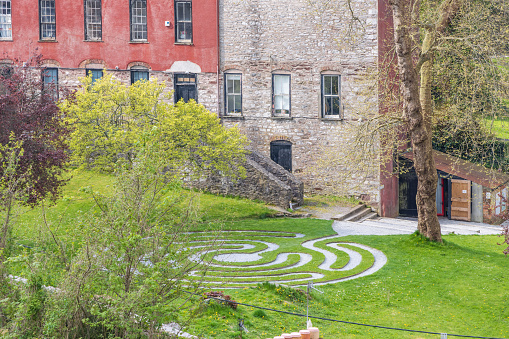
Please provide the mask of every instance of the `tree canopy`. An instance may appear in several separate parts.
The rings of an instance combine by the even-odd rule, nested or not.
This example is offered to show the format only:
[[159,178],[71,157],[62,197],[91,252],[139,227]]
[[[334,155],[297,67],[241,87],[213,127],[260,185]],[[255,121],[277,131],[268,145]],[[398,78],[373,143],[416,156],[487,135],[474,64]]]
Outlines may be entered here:
[[[46,197],[54,199],[58,196],[60,188],[65,182],[61,176],[68,159],[68,149],[66,141],[68,134],[67,126],[63,123],[61,113],[55,102],[53,89],[43,86],[41,73],[45,69],[34,66],[35,61],[20,65],[16,64],[4,65],[0,74],[0,128],[0,144],[8,145],[12,134],[16,140],[22,142],[23,153],[18,162],[17,176],[27,176],[26,182],[29,186],[28,196],[24,202],[33,206]],[[0,176],[5,175],[1,171]]]
[[[120,159],[130,162],[135,160],[138,148],[143,144],[152,143],[159,146],[160,155],[165,157],[168,169],[184,169],[188,172],[206,170],[220,171],[227,175],[238,174],[242,169],[237,167],[244,154],[245,139],[237,129],[226,129],[222,127],[218,118],[193,100],[187,103],[181,101],[174,105],[169,95],[163,95],[164,85],[153,81],[138,81],[130,86],[126,86],[106,73],[105,76],[93,83],[90,77],[82,79],[83,89],[75,93],[75,97],[61,102],[60,107],[66,115],[66,121],[72,128],[70,139],[70,146],[73,151],[72,160],[76,165],[107,171],[111,171]],[[141,138],[148,133],[150,138]]]

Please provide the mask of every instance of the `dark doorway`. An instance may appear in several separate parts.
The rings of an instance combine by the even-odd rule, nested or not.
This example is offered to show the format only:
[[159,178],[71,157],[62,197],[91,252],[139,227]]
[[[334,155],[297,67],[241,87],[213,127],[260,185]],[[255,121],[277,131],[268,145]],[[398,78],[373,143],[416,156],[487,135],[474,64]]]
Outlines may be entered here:
[[282,140],[277,140],[279,141],[274,141],[270,143],[270,156],[272,160],[281,166],[285,169],[290,172],[292,171],[292,149],[291,151],[292,144],[291,142]]
[[174,99],[176,104],[182,98],[184,102],[188,102],[191,99],[197,100],[196,74],[176,74],[174,80],[175,86],[175,90]]
[[400,174],[399,179],[399,211],[400,215],[416,217],[417,215],[416,197],[417,191],[417,183],[418,185],[417,177],[414,170],[412,169],[407,172]]
[[[406,172],[399,175],[399,211],[400,215],[405,216],[418,217],[416,202],[416,198],[418,183],[417,177],[414,169],[412,168]],[[447,210],[449,205],[448,200],[448,184],[449,180],[442,177],[446,175],[444,172],[438,172],[439,177],[438,177],[436,197],[437,216],[448,216]]]

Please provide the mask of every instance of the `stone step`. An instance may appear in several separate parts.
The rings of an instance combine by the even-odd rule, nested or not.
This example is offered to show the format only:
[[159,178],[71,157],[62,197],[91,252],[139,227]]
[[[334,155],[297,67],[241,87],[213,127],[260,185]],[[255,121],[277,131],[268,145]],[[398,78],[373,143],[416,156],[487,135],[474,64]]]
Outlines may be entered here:
[[378,216],[379,215],[375,212],[372,212],[370,213],[358,221],[359,223],[360,221],[360,223],[365,221],[368,220],[376,219]]
[[358,213],[366,208],[367,207],[363,204],[359,204],[359,205],[353,208],[345,214],[334,217],[332,217],[332,220],[340,221],[349,220],[349,218]]
[[364,209],[360,211],[346,220],[349,221],[355,222],[359,222],[365,217],[372,213],[371,209],[364,206]]
[[349,211],[343,215],[338,216],[331,219],[333,220],[340,221],[361,222],[378,217],[377,213],[372,211],[371,208],[363,204],[360,204]]

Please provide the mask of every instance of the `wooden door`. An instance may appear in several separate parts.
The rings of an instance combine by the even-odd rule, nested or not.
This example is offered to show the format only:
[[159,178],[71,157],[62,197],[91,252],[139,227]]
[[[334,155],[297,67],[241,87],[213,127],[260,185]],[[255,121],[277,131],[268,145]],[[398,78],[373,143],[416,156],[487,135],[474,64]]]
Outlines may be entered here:
[[467,180],[463,180],[451,179],[451,219],[458,220],[462,220],[471,221],[471,182]]

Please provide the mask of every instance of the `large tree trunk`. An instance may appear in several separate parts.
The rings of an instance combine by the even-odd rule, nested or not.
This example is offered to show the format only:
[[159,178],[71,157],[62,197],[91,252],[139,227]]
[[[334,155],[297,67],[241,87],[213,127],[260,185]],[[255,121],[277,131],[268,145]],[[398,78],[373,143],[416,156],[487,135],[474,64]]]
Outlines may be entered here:
[[[403,116],[412,145],[414,156],[414,166],[418,180],[418,186],[416,199],[418,214],[418,230],[425,236],[434,241],[442,242],[440,226],[437,215],[436,200],[437,174],[432,152],[430,120],[432,111],[431,100],[431,70],[432,64],[430,60],[422,69],[420,80],[414,64],[413,51],[414,44],[411,37],[414,32],[411,25],[412,1],[408,0],[391,0],[393,12],[394,35],[403,103]],[[421,97],[425,105],[426,111],[421,107]],[[421,80],[424,86],[420,87]]]

